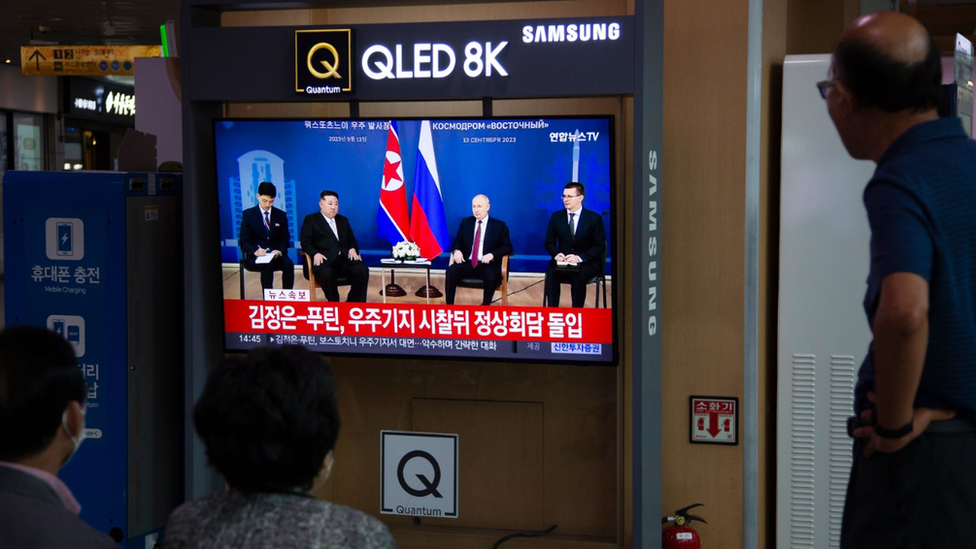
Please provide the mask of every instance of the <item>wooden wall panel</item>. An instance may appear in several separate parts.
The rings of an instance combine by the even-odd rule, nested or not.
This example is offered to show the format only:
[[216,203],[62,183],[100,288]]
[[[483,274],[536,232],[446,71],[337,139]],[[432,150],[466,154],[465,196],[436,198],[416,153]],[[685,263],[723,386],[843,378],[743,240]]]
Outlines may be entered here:
[[[433,362],[418,360],[332,358],[339,383],[339,399],[343,425],[336,451],[336,464],[328,487],[333,500],[378,516],[396,528],[401,549],[438,546],[441,534],[458,533],[458,525],[474,526],[470,535],[500,538],[506,531],[528,529],[540,530],[556,523],[564,544],[574,539],[616,544],[617,490],[617,369],[602,367],[569,367],[560,365],[484,364],[469,362]],[[418,525],[409,517],[379,515],[379,430],[422,430],[433,424],[455,424],[472,432],[471,425],[476,424],[480,439],[464,438],[459,441],[462,448],[503,442],[522,431],[513,429],[507,403],[518,408],[539,406],[544,410],[539,441],[544,491],[541,514],[531,513],[506,528],[488,508],[471,504],[458,510],[463,521],[443,527],[447,520],[424,520]],[[473,479],[491,479],[504,464],[475,460],[465,461],[460,483],[462,494]],[[458,416],[452,418],[441,404],[417,411],[416,405],[424,400],[454,401]],[[490,416],[493,404],[499,406],[497,415]],[[502,496],[498,504],[508,504]],[[491,535],[475,531],[491,530]]]
[[845,4],[845,0],[788,0],[786,48],[786,54],[804,54],[827,53],[832,52],[836,39],[845,25],[845,18],[850,16],[850,10]]
[[546,493],[543,442],[545,438],[544,420],[546,409],[541,402],[414,399],[411,431],[457,434],[459,449],[459,490],[458,509],[464,511],[455,519],[423,519],[426,523],[443,526],[462,526],[502,529],[535,530],[544,522]]
[[722,3],[697,0],[665,2],[664,125],[662,200],[661,290],[663,359],[662,435],[663,441],[663,511],[668,512],[692,503],[702,502],[707,506],[699,511],[709,524],[696,525],[705,546],[742,547],[742,446],[693,445],[689,443],[689,395],[743,396],[744,214],[748,1],[738,0]]

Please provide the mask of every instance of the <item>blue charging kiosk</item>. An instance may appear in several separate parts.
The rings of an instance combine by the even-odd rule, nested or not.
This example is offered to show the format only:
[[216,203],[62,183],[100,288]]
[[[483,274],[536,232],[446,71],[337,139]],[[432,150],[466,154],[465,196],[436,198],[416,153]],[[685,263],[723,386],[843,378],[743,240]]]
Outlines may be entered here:
[[149,547],[172,509],[182,500],[183,367],[182,298],[182,241],[180,206],[181,175],[165,173],[120,173],[7,172],[3,178],[5,325],[43,325],[63,335],[73,346],[89,389],[86,418],[86,442],[59,474],[82,505],[81,519],[126,547]]

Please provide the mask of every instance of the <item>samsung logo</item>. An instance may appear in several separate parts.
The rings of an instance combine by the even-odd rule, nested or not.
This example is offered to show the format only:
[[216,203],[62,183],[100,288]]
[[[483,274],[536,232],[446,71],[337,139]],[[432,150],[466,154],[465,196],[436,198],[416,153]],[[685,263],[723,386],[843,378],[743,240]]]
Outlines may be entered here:
[[522,32],[523,43],[568,42],[604,41],[609,40],[614,41],[620,39],[621,29],[619,23],[584,23],[586,24],[550,25],[524,26]]

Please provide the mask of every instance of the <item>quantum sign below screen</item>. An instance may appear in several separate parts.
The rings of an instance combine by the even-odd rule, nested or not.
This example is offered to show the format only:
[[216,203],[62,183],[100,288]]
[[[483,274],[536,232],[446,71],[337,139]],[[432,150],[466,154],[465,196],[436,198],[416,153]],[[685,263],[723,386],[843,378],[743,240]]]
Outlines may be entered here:
[[[237,278],[242,257],[244,211],[256,206],[258,184],[271,181],[277,192],[273,207],[282,211],[272,223],[278,231],[287,230],[287,255],[295,266],[295,289],[304,289],[300,235],[306,217],[319,218],[321,190],[337,191],[340,216],[347,218],[370,279],[365,303],[345,302],[349,286],[338,286],[341,302],[326,302],[320,288],[311,302],[289,298],[288,292],[274,292],[259,300],[258,273],[245,274],[249,286],[244,297],[236,283],[224,284],[225,348],[239,351],[260,345],[301,344],[325,353],[342,354],[576,362],[609,364],[615,362],[614,287],[613,125],[608,117],[587,118],[407,120],[219,120],[214,123],[222,265],[225,279]],[[424,270],[390,267],[393,245],[407,238],[421,243],[421,256],[430,258],[429,284],[445,292],[445,274],[463,223],[471,218],[473,197],[484,194],[490,200],[488,223],[503,222],[509,231],[512,253],[508,260],[508,295],[503,306],[501,289],[494,293],[492,305],[483,306],[481,289],[457,289],[456,305],[448,305],[443,297],[417,297],[413,292],[426,283]],[[605,257],[593,258],[591,265],[604,261],[586,290],[584,307],[570,308],[571,284],[561,284],[561,307],[542,307],[547,274],[554,265],[546,242],[553,237],[553,219],[565,224],[564,185],[577,180],[585,186],[582,204],[591,228],[598,223],[605,238]],[[383,297],[381,278],[388,282],[392,273],[407,295]],[[274,289],[282,289],[281,273],[276,273]]]

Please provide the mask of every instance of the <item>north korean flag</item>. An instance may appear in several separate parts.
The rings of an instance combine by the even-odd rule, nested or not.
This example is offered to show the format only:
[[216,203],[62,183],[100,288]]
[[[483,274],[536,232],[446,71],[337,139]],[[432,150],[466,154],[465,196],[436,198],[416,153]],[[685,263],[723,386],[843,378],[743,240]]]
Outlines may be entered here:
[[395,120],[390,123],[383,171],[377,216],[378,236],[385,238],[393,245],[405,240],[409,240],[410,225],[401,159],[399,138]]

